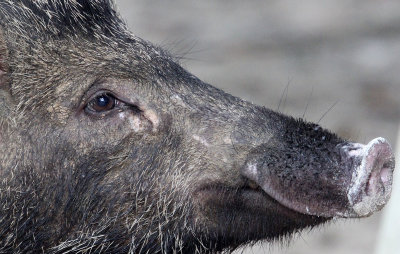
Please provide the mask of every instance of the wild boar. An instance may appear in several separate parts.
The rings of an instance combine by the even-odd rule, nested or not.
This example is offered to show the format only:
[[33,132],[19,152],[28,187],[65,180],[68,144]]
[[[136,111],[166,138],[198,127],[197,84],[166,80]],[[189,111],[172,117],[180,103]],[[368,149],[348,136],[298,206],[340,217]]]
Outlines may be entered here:
[[175,59],[165,51],[131,34],[114,9],[110,0],[39,0],[0,0],[0,7],[0,177],[0,253],[205,253],[228,252],[241,245],[263,239],[269,240],[288,235],[303,228],[315,226],[336,217],[364,217],[382,208],[390,196],[394,163],[392,150],[384,138],[376,138],[366,145],[348,142],[316,125],[275,112],[239,99],[205,83],[183,69]]

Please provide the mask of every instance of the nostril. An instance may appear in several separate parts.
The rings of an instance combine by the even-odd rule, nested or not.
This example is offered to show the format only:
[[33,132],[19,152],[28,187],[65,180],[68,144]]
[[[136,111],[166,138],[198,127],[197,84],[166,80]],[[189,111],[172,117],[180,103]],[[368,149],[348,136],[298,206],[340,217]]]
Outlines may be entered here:
[[[387,188],[387,187],[391,185],[392,180],[392,176],[393,166],[392,158],[389,158],[385,157],[381,158],[377,157],[379,158],[375,158],[375,161],[371,163],[373,164],[371,173],[370,174],[367,181],[365,191],[368,195],[372,195],[375,193],[379,193],[384,192]],[[385,162],[381,162],[383,159]]]
[[388,165],[386,166],[384,165],[383,169],[381,171],[380,178],[383,184],[386,184],[391,181],[392,173],[390,172],[392,172],[391,168],[388,163]]
[[380,171],[375,171],[371,173],[369,178],[366,184],[365,191],[366,194],[369,195],[373,195],[380,192],[380,191],[384,191],[384,181],[382,181],[381,176],[382,175],[378,172]]

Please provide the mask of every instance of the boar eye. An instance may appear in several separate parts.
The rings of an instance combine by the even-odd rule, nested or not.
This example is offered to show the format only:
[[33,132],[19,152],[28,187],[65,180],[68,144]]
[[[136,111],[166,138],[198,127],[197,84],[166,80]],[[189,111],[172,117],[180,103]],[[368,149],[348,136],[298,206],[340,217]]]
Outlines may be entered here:
[[115,97],[109,94],[101,94],[92,99],[86,106],[86,110],[92,113],[100,113],[109,111],[115,108],[117,102]]

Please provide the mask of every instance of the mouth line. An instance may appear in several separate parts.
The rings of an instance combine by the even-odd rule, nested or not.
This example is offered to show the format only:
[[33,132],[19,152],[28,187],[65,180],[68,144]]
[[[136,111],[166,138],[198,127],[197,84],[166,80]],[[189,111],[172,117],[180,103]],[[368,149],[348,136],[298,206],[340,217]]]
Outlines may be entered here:
[[271,211],[278,211],[279,213],[295,220],[300,219],[321,220],[331,220],[333,217],[311,215],[297,211],[284,205],[269,195],[258,185],[254,182],[246,179],[246,183],[237,187],[232,187],[220,184],[208,184],[195,191],[195,195],[203,195],[202,199],[207,199],[214,204],[218,205],[218,203],[230,203],[236,207],[249,208],[258,212],[264,212],[267,214]]
[[282,212],[286,215],[290,217],[295,218],[299,216],[303,216],[311,218],[316,218],[320,219],[323,218],[327,220],[331,219],[334,217],[327,216],[323,216],[313,215],[301,212],[286,206],[265,192],[258,184],[256,188],[254,188],[256,183],[251,180],[248,181],[253,182],[250,186],[245,186],[240,189],[246,192],[252,193],[252,195],[260,195],[264,197],[266,201],[273,202],[276,208]]

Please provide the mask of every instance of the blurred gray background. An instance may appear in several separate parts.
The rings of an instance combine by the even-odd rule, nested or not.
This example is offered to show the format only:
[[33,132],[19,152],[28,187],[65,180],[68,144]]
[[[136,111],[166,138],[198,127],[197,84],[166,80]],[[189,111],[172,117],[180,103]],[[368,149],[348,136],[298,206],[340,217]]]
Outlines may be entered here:
[[[254,0],[241,1],[237,0],[116,0],[118,9],[134,34],[163,47],[179,57],[183,66],[201,79],[232,94],[282,112],[316,122],[346,138],[360,142],[367,142],[373,138],[383,136],[395,146],[397,129],[400,119],[400,0],[308,0],[300,1],[282,0],[276,1]],[[285,243],[266,244],[240,250],[235,253],[309,254],[318,253],[331,254],[374,254],[383,213],[379,213],[367,219],[339,221],[296,236],[289,246]]]

